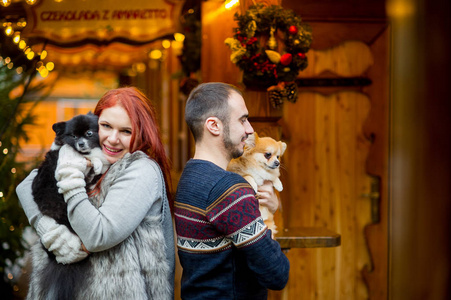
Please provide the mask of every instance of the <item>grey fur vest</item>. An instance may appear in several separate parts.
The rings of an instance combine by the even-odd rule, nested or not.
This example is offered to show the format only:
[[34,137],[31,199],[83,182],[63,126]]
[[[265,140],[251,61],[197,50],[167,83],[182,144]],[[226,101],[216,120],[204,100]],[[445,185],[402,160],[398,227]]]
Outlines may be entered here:
[[[68,280],[74,292],[69,299],[91,299],[95,300],[114,299],[131,299],[135,300],[158,299],[172,299],[172,285],[169,280],[171,270],[166,258],[165,239],[162,228],[161,215],[156,216],[147,216],[130,236],[116,246],[105,251],[90,254],[86,259],[79,263],[68,265],[57,264],[47,253],[39,242],[31,248],[33,269],[30,279],[30,285],[27,299],[31,300],[40,299],[53,300],[51,293],[43,298],[43,289],[51,290],[64,288],[61,284],[57,286],[42,281],[40,274],[54,268],[55,277],[64,276],[66,271],[75,274]],[[138,151],[132,154],[127,154],[123,159],[112,165],[104,177],[99,196],[90,200],[94,206],[100,207],[109,188],[117,177],[121,176],[131,162],[145,157],[144,153]]]

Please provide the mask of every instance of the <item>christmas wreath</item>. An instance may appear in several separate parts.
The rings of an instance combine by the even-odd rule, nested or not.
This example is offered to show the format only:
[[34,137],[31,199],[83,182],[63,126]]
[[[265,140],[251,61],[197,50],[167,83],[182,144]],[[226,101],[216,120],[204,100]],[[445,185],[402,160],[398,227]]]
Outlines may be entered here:
[[[239,28],[234,28],[234,36],[225,40],[225,44],[233,51],[229,59],[243,71],[243,83],[249,87],[270,88],[277,91],[282,95],[291,93],[285,91],[286,86],[292,85],[299,72],[305,69],[308,64],[306,55],[312,41],[312,32],[310,26],[302,21],[292,10],[283,8],[277,5],[265,6],[261,3],[250,6],[244,14],[234,14]],[[277,37],[283,42],[283,46],[278,44]]]

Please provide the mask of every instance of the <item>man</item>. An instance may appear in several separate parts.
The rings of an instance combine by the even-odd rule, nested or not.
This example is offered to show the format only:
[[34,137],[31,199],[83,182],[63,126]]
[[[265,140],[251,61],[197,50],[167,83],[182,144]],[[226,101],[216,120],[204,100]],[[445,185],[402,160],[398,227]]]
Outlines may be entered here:
[[[241,92],[234,87],[223,83],[206,83],[198,86],[191,92],[185,108],[185,119],[195,139],[195,157],[188,161],[179,181],[175,202],[175,220],[177,232],[178,253],[183,270],[181,286],[182,299],[267,299],[267,289],[281,290],[287,284],[289,272],[289,262],[277,242],[271,239],[271,233],[264,224],[258,209],[258,201],[251,186],[239,175],[226,171],[227,166],[231,159],[243,155],[246,137],[254,131],[248,120],[248,112]],[[259,191],[258,195],[273,212],[277,209],[277,199],[271,187]]]

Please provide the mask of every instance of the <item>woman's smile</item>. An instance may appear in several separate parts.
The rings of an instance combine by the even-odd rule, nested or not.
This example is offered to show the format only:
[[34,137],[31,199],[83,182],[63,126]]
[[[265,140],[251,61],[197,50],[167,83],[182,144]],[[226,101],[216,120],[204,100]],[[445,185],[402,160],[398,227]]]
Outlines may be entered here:
[[104,151],[108,153],[108,154],[112,154],[113,155],[118,153],[122,151],[122,149],[117,149],[104,145],[103,145],[104,147]]

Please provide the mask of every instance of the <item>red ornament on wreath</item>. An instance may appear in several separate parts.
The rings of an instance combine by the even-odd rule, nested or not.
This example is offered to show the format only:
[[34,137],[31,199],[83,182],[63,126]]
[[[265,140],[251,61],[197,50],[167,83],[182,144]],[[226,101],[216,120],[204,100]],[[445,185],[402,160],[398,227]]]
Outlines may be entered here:
[[297,34],[298,32],[298,28],[296,26],[292,25],[291,25],[288,30],[289,33],[293,35]]
[[292,54],[288,53],[287,53],[283,55],[282,54],[280,61],[281,64],[285,66],[289,65],[292,61]]
[[305,59],[306,57],[307,56],[303,53],[299,53],[297,54],[301,59]]

